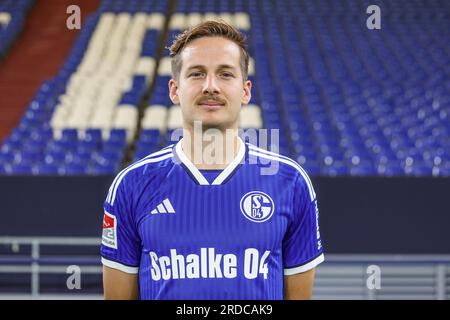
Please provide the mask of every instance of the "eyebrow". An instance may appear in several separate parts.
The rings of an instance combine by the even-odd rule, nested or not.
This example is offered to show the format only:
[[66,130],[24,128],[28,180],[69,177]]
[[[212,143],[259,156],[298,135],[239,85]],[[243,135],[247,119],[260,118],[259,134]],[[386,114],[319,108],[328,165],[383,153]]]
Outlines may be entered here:
[[[233,66],[226,64],[222,64],[218,66],[218,69],[230,69],[234,70],[237,69]],[[205,69],[205,66],[203,65],[193,65],[195,66],[189,66],[191,67],[187,68],[187,71],[194,69]]]

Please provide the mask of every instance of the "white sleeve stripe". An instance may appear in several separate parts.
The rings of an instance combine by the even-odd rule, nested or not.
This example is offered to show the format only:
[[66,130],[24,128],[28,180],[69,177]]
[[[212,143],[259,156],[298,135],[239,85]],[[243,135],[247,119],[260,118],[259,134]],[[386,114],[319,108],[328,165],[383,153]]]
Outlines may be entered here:
[[113,181],[111,185],[106,199],[108,203],[111,203],[113,190],[114,190],[118,180],[125,172],[126,170],[132,166],[142,162],[152,157],[158,156],[162,154],[165,154],[172,151],[171,148],[174,145],[171,145],[161,150],[151,154],[131,165],[119,172]]
[[117,181],[122,174],[130,167],[136,164],[146,160],[152,157],[167,153],[169,150],[168,148],[172,147],[172,145],[168,147],[157,152],[151,154],[135,163],[124,169],[118,174],[111,185],[107,198],[107,202],[111,202],[112,192],[116,185]]
[[249,148],[250,149],[257,152],[267,155],[272,155],[289,161],[296,166],[296,167],[300,172],[301,174],[302,172],[305,174],[302,174],[303,177],[309,185],[309,187],[313,189],[314,199],[311,200],[315,200],[315,192],[313,188],[312,183],[308,175],[304,169],[295,161],[294,160],[282,155],[263,149],[250,144],[248,144]]
[[101,260],[102,264],[108,267],[122,271],[126,273],[135,274],[137,274],[139,271],[139,267],[130,267],[119,263],[114,261],[108,260],[102,257]]
[[308,263],[301,266],[296,267],[292,268],[285,268],[284,271],[284,275],[293,275],[299,273],[305,272],[314,268],[325,260],[323,252],[321,255],[316,258],[312,261]]
[[153,158],[142,161],[135,164],[125,170],[118,179],[117,182],[112,191],[112,195],[111,195],[109,203],[114,206],[115,197],[116,197],[117,190],[122,180],[127,173],[132,170],[145,165],[149,163],[153,163],[161,161],[174,156],[170,153],[157,158]]
[[306,182],[310,196],[311,201],[313,201],[316,197],[316,195],[311,182],[308,176],[304,170],[297,164],[291,160],[287,160],[279,157],[271,156],[266,154],[254,152],[255,151],[250,151],[249,153],[250,155],[259,156],[263,158],[265,158],[282,162],[292,166],[292,167],[296,168]]
[[263,153],[265,153],[271,155],[283,157],[285,157],[277,153],[266,150],[262,148],[256,146],[252,144],[248,144],[249,148],[250,149]]

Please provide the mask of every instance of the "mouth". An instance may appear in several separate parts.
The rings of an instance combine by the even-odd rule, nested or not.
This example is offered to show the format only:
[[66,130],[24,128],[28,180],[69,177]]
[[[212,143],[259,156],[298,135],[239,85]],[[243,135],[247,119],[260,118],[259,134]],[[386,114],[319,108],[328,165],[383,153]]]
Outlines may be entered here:
[[200,103],[198,105],[203,108],[209,110],[217,110],[225,106],[225,103],[217,102],[219,101],[208,101]]

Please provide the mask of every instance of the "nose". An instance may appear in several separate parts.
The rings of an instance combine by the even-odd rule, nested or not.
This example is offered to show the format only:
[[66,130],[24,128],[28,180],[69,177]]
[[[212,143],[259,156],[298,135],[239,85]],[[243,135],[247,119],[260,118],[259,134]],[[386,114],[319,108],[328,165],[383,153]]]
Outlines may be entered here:
[[203,86],[203,91],[202,89],[203,94],[208,95],[219,94],[220,92],[219,85],[218,87],[217,82],[214,76],[215,75],[208,75],[205,79]]

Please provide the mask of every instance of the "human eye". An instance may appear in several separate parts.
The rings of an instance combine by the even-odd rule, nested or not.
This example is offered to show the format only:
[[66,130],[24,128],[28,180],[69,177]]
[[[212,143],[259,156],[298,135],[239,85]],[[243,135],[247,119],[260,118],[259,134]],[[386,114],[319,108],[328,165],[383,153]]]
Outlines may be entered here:
[[230,72],[222,72],[221,76],[225,78],[232,78],[235,76]]
[[196,71],[191,73],[187,76],[189,77],[193,77],[196,78],[201,77],[203,73],[198,71]]

